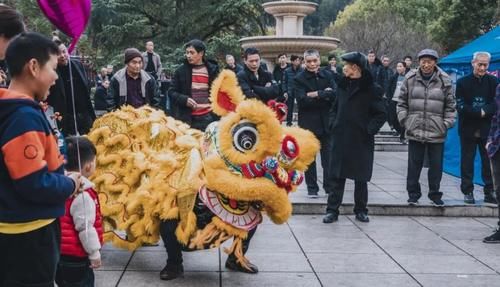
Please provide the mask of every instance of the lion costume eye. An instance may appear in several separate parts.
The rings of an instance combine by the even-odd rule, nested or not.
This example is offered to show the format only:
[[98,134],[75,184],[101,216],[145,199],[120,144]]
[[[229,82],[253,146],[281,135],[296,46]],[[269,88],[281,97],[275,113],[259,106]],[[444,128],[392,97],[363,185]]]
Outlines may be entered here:
[[249,122],[243,121],[245,122],[241,122],[234,127],[232,131],[233,139],[233,146],[239,151],[243,153],[253,150],[256,145],[258,141],[258,132],[255,124]]

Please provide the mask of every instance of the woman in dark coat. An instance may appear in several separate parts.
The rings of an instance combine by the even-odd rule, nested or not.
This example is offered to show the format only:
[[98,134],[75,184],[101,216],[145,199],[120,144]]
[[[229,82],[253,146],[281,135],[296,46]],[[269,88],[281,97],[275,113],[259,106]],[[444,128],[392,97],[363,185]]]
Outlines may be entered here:
[[332,139],[332,147],[330,161],[330,180],[334,190],[328,195],[327,213],[323,220],[324,223],[330,223],[338,220],[339,208],[342,202],[346,178],[355,180],[355,201],[354,212],[358,221],[369,222],[366,209],[368,197],[367,182],[371,179],[374,159],[374,136],[386,121],[386,113],[382,98],[383,92],[382,88],[375,83],[367,67],[366,56],[358,52],[345,53],[341,58],[344,62],[344,77],[339,81],[337,98],[331,109],[329,122]]
[[401,87],[407,71],[406,68],[406,64],[403,60],[397,63],[396,68],[397,73],[391,77],[386,91],[386,95],[388,104],[387,111],[387,119],[390,126],[399,134],[401,143],[406,144],[405,137],[405,131],[399,122],[397,115],[396,107],[400,92]]

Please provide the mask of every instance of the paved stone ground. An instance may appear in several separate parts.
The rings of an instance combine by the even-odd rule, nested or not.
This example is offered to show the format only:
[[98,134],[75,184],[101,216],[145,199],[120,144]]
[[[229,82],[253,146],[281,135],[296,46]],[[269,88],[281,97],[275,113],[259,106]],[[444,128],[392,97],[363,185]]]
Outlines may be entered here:
[[[106,246],[103,252],[104,267],[96,272],[96,287],[115,286],[260,286],[364,286],[376,287],[407,286],[500,286],[500,245],[485,245],[480,240],[492,232],[496,225],[496,217],[452,217],[370,216],[371,222],[367,224],[355,221],[353,215],[342,215],[337,223],[326,225],[321,222],[321,215],[294,215],[287,224],[277,226],[266,221],[260,226],[251,244],[248,258],[260,268],[261,272],[257,276],[231,272],[224,268],[226,254],[219,249],[189,253],[184,253],[185,267],[185,278],[167,282],[159,280],[159,272],[165,263],[166,255],[162,244],[155,247],[145,247],[133,253]],[[374,175],[369,185],[369,204],[389,205],[406,205],[407,194],[405,189],[407,152],[377,152],[375,156]],[[447,210],[463,205],[463,197],[459,189],[460,179],[443,174],[442,189]],[[307,198],[304,184],[292,196],[293,203],[324,204],[326,200],[324,195],[316,200]],[[482,189],[478,186],[474,192],[478,202],[476,207],[464,207],[459,213],[482,206]],[[425,168],[421,180],[424,195],[421,200],[422,206],[430,206],[426,196],[427,188]],[[353,202],[353,183],[348,181],[344,201],[348,204]],[[491,215],[496,214],[496,209],[491,208]],[[321,170],[319,166],[319,177],[321,182]]]
[[495,218],[390,217],[382,216],[371,216],[371,223],[361,223],[354,220],[353,216],[341,216],[339,222],[327,225],[323,224],[320,216],[294,215],[287,224],[278,226],[265,221],[260,227],[251,243],[248,258],[260,268],[261,272],[255,276],[229,271],[224,268],[226,254],[220,249],[188,253],[184,253],[185,278],[168,282],[162,281],[158,277],[166,259],[166,254],[162,245],[154,247],[144,247],[133,253],[106,246],[103,255],[104,266],[96,273],[96,287],[111,286],[131,287],[152,286],[319,286],[368,286],[372,287],[409,286],[500,286],[500,245],[485,245],[480,240],[491,233],[497,223]]
[[[408,198],[406,187],[407,161],[407,152],[375,152],[375,159],[372,180],[368,185],[369,195],[369,204],[388,205],[405,205]],[[447,206],[463,206],[463,195],[460,190],[460,179],[444,173],[441,183],[441,190],[444,194],[443,199]],[[323,175],[323,171],[318,157],[317,163],[318,177],[320,188],[319,198],[315,199],[311,199],[307,197],[307,189],[305,183],[300,186],[297,191],[291,195],[292,202],[297,203],[326,203],[326,197],[322,187]],[[419,202],[422,206],[431,206],[430,200],[427,197],[428,188],[427,175],[427,169],[423,168],[421,176],[422,197]],[[354,182],[349,180],[346,183],[346,191],[344,195],[344,202],[349,204],[353,203]],[[476,202],[476,206],[482,206],[483,202],[483,196],[482,187],[477,185],[474,191]],[[493,214],[497,211],[493,211]]]

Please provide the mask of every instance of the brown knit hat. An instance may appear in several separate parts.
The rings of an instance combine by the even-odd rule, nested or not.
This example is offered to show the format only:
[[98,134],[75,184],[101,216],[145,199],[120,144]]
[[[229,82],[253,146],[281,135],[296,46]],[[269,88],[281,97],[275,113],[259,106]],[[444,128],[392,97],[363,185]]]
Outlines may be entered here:
[[132,60],[133,59],[139,57],[142,59],[142,55],[140,51],[138,49],[134,48],[129,48],[125,50],[124,57],[124,63],[126,64]]

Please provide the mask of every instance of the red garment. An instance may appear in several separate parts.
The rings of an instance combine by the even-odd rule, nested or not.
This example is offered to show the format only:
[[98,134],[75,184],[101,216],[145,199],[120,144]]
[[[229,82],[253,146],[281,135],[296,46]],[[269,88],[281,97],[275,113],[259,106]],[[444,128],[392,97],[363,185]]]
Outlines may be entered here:
[[[207,68],[204,64],[199,66],[194,66],[192,70],[192,78],[191,97],[195,100],[197,104],[210,104],[209,97],[210,96],[209,89],[209,76]],[[193,110],[192,115],[196,116],[200,116],[208,114],[211,110],[210,106],[208,108]]]
[[[60,218],[61,230],[61,255],[73,256],[78,257],[88,257],[87,253],[83,247],[80,241],[78,231],[75,230],[73,219],[71,215],[70,210],[72,204],[75,197],[70,197],[65,204],[65,215]],[[83,192],[87,192],[95,202],[96,208],[95,221],[93,226],[96,230],[102,247],[103,241],[103,233],[102,218],[98,196],[97,192],[92,188],[88,188]]]

